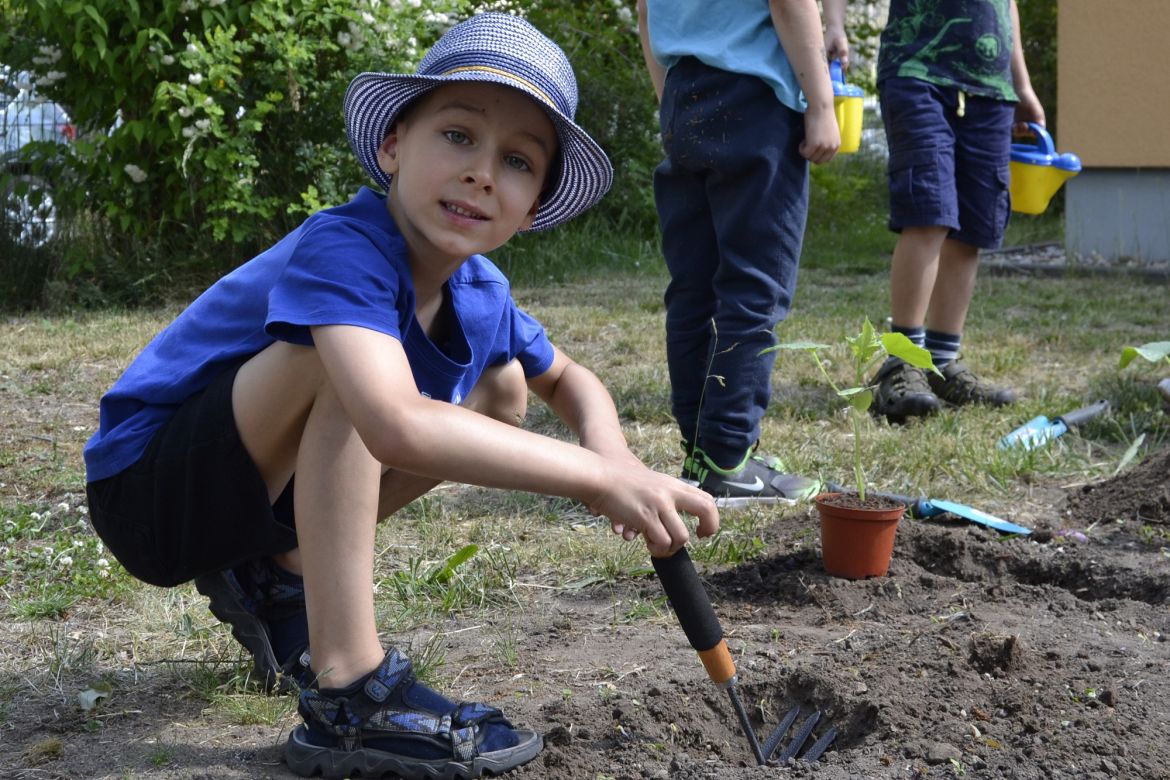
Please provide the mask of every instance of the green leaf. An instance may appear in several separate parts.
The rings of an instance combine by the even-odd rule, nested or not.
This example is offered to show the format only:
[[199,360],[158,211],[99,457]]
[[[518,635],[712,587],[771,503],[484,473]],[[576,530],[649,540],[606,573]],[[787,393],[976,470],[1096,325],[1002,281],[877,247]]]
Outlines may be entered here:
[[109,30],[107,22],[102,17],[97,8],[92,5],[86,4],[83,9],[86,14],[95,21],[95,22],[105,35],[108,36]]
[[892,332],[882,334],[881,339],[882,344],[887,353],[902,360],[915,367],[926,370],[930,370],[937,374],[942,375],[933,364],[930,352],[924,348],[916,345],[902,333]]
[[1116,477],[1135,457],[1144,441],[1145,437],[1145,433],[1141,433],[1131,444],[1123,455],[1114,471],[1112,476]]
[[459,566],[477,554],[478,550],[478,546],[474,544],[470,544],[465,546],[449,557],[442,568],[432,574],[428,579],[430,582],[442,584],[450,580]]
[[873,392],[868,388],[860,388],[858,392],[849,400],[850,405],[857,413],[865,413],[871,406],[873,399]]
[[1125,347],[1120,358],[1119,369],[1123,369],[1138,356],[1149,362],[1154,363],[1164,360],[1170,361],[1170,340],[1160,342],[1150,342],[1138,347]]

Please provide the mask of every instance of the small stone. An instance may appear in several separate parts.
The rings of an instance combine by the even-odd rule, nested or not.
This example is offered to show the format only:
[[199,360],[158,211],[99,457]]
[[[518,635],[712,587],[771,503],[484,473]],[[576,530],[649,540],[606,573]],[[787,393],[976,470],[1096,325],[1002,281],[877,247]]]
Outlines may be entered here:
[[928,764],[935,765],[946,763],[953,760],[958,761],[962,756],[962,751],[958,748],[947,743],[936,742],[931,744],[928,749],[925,759]]

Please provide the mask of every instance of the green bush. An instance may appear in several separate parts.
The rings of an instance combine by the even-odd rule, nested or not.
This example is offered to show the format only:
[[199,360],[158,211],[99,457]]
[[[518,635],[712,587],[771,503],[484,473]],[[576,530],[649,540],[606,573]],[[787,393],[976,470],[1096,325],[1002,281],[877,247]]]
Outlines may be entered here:
[[150,4],[129,0],[32,0],[17,7],[4,5],[6,23],[0,44],[7,65],[37,73],[41,91],[67,108],[81,131],[68,159],[69,186],[57,188],[56,199],[72,211],[87,213],[89,239],[65,254],[66,275],[118,278],[119,266],[138,265],[125,281],[140,281],[149,263],[166,265],[168,279],[188,268],[220,272],[252,254],[318,208],[347,200],[364,178],[348,151],[341,118],[343,94],[350,78],[361,70],[410,71],[430,44],[469,6],[462,0],[394,1],[360,0],[168,0]]
[[36,74],[41,92],[67,108],[81,132],[72,147],[55,195],[60,207],[78,218],[62,243],[63,262],[44,264],[61,276],[54,290],[103,289],[100,298],[130,303],[222,273],[276,240],[316,209],[346,201],[366,179],[345,142],[341,110],[344,92],[352,75],[364,70],[410,72],[426,49],[454,22],[487,8],[525,15],[564,48],[576,67],[581,90],[578,118],[615,160],[615,187],[600,209],[607,223],[619,229],[649,229],[655,219],[648,181],[659,156],[653,94],[642,64],[632,0],[585,4],[564,0],[474,2],[470,0],[174,0],[146,4],[138,0],[1,0],[0,56],[7,65]]

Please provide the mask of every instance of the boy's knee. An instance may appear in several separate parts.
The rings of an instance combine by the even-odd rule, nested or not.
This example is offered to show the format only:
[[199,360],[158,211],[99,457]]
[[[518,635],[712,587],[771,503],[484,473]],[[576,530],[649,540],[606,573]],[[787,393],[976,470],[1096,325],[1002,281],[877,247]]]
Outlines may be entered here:
[[528,389],[523,370],[518,361],[513,360],[506,365],[487,368],[463,403],[465,407],[496,420],[517,426],[521,425],[526,415],[528,398]]

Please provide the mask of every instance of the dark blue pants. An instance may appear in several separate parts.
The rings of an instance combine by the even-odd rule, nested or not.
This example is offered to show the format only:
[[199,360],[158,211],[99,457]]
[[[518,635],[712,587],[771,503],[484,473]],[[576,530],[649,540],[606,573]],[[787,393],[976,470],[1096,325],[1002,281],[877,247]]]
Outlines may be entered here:
[[769,403],[774,353],[759,353],[775,343],[774,328],[788,313],[794,292],[807,213],[808,165],[797,151],[804,134],[803,115],[782,105],[768,85],[756,78],[724,72],[687,57],[669,70],[660,111],[662,136],[666,157],[654,175],[654,191],[663,239],[663,251],[671,279],[666,292],[666,350],[671,383],[672,409],[685,443],[699,445],[718,466],[736,465],[759,437],[760,421]]

